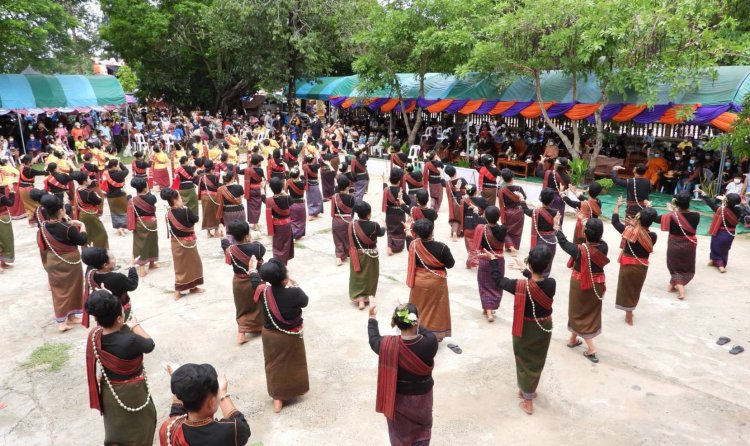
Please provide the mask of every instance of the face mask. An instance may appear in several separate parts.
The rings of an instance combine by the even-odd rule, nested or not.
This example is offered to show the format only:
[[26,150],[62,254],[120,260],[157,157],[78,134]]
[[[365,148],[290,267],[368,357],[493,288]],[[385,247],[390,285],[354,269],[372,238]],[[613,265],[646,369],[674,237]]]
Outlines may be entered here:
[[654,156],[653,154],[654,158],[659,158],[660,156],[660,154],[654,154]]
[[727,162],[725,164],[726,169],[727,168],[731,167],[731,163]]
[[733,180],[735,184],[739,184],[741,183],[741,179],[737,178],[736,178]]
[[680,161],[681,159],[681,157],[675,157],[675,161]]
[[696,162],[697,161],[692,159],[688,162],[692,165],[694,165]]

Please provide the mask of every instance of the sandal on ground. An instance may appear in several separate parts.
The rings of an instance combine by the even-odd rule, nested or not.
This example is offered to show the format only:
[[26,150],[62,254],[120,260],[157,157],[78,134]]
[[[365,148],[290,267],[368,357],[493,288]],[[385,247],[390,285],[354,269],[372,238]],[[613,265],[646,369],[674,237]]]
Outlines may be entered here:
[[599,360],[596,355],[596,352],[592,353],[590,353],[587,351],[583,353],[583,357],[584,356],[593,363],[597,363],[600,361]]
[[574,348],[578,346],[582,345],[582,341],[579,339],[577,339],[575,343],[572,344],[568,343],[566,344],[568,348]]
[[722,336],[723,337],[718,338],[718,339],[716,342],[717,345],[724,345],[730,342],[731,340],[730,338]]
[[745,351],[743,347],[739,345],[735,345],[729,352],[730,354],[735,355],[739,354]]
[[462,353],[462,349],[457,345],[452,343],[450,343],[446,346],[450,349],[455,353],[457,354],[461,354]]

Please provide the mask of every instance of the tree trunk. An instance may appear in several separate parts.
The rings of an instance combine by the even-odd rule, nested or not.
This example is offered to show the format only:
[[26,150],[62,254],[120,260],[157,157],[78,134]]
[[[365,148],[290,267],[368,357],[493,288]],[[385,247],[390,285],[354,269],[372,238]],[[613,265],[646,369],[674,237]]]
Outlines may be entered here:
[[601,101],[600,105],[594,113],[596,130],[596,139],[593,153],[591,154],[589,166],[589,174],[593,176],[596,166],[596,161],[600,152],[603,147],[604,137],[604,130],[602,118],[602,113],[605,107],[608,103],[608,97],[606,93],[606,85],[601,85]]
[[[417,134],[421,126],[422,122],[422,108],[418,107],[416,110],[416,116],[413,127],[410,129],[407,123],[408,141],[410,146],[415,144]],[[419,97],[424,97],[424,81],[425,77],[424,74],[420,74],[419,77]],[[408,121],[408,117],[406,111],[404,107],[403,100],[400,99],[402,113],[406,122]]]
[[560,138],[568,151],[570,151],[573,157],[580,158],[580,151],[574,147],[570,140],[557,125],[555,125],[549,117],[545,108],[541,93],[541,87],[540,72],[534,69],[533,74],[535,83],[536,97],[541,109],[541,112],[545,122]]

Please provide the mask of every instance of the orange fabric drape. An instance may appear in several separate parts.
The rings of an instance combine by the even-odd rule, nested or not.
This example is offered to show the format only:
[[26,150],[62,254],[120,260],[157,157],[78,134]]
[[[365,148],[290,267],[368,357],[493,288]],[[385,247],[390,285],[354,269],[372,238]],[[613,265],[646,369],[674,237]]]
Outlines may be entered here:
[[[541,107],[538,102],[534,102],[529,106],[522,110],[521,110],[520,114],[524,117],[530,119],[534,119],[540,117],[542,114]],[[553,101],[549,101],[544,103],[545,110],[547,110],[553,105],[558,102]]]
[[367,106],[376,100],[378,98],[367,98],[362,101],[362,106]]
[[405,101],[406,112],[409,113],[415,110],[416,106],[416,100],[408,100],[410,101]]
[[353,100],[351,97],[349,97],[342,103],[341,107],[345,109],[347,109],[351,107],[354,101]]
[[485,101],[486,100],[469,100],[458,112],[458,113],[466,115],[470,114],[477,110]]
[[431,113],[437,113],[441,112],[447,108],[454,100],[452,99],[441,99],[443,100],[439,100],[435,103],[427,107],[426,110]]
[[600,105],[601,104],[597,103],[593,104],[576,104],[569,110],[563,115],[572,120],[580,120],[585,119],[594,114],[597,109]]
[[694,104],[690,106],[686,105],[676,105],[668,109],[660,119],[659,122],[667,124],[674,125],[681,124],[685,119],[678,119],[677,116],[678,112],[684,107],[691,107],[694,112],[701,104]]
[[397,98],[390,98],[386,103],[381,106],[381,111],[387,113],[391,112],[396,106],[399,102]]
[[490,115],[496,115],[500,114],[504,112],[513,106],[516,102],[517,101],[501,101],[496,104],[488,113]]
[[725,112],[710,122],[713,126],[725,132],[731,131],[732,126],[738,118],[737,113]]
[[620,122],[625,122],[631,120],[637,116],[646,109],[646,105],[625,104],[623,108],[612,118],[613,121]]

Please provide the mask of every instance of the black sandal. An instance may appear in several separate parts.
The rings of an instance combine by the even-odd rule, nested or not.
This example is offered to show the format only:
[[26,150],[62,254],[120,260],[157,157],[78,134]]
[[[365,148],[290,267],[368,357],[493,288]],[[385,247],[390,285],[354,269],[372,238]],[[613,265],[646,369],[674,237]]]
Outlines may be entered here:
[[730,342],[731,341],[730,338],[722,336],[723,337],[718,338],[716,344],[721,346],[726,344]]
[[593,363],[598,363],[599,361],[600,360],[596,357],[596,353],[588,353],[588,351],[584,352],[583,351],[583,356],[584,356]]
[[735,345],[729,352],[730,354],[735,355],[736,355],[745,351],[743,347],[739,345]]
[[462,350],[458,345],[451,343],[450,343],[446,346],[450,349],[455,353],[458,354],[462,354]]
[[566,344],[568,348],[574,348],[578,346],[582,345],[582,341],[579,339],[578,338],[574,344],[569,344],[571,343]]

